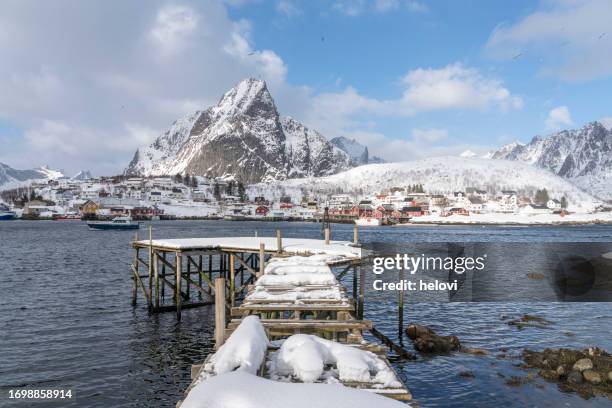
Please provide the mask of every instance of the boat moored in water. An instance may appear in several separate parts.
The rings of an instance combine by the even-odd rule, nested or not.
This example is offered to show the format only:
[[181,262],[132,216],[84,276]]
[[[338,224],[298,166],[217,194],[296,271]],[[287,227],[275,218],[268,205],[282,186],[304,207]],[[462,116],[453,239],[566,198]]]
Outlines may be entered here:
[[88,227],[92,229],[99,230],[132,230],[140,228],[140,223],[132,221],[131,217],[117,217],[109,221],[91,221],[87,222]]

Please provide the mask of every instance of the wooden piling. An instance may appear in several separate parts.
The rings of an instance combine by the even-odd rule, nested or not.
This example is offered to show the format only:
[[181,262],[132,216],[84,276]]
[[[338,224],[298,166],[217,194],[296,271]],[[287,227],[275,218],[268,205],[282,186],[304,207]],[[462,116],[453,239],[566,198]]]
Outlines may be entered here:
[[[203,256],[201,255],[199,255],[198,270],[198,285],[202,288],[202,282],[203,264]],[[199,299],[202,299],[202,292],[200,291],[198,291],[198,295]]]
[[329,228],[325,228],[324,230],[324,234],[325,244],[328,245],[330,244],[330,230]]
[[277,246],[277,251],[278,253],[282,253],[283,252],[282,243],[281,231],[280,230],[276,230]]
[[149,295],[147,300],[149,312],[151,312],[153,307],[152,297],[153,289],[153,257],[152,234],[152,227],[150,224],[148,229],[149,235],[149,248],[148,252],[149,256],[148,279],[149,279],[148,286],[148,291]]
[[[136,248],[134,256],[134,262],[135,272],[133,272],[133,277],[132,275],[133,283],[131,306],[136,306],[137,302],[137,298],[138,284],[136,275],[138,274],[139,266],[139,260],[138,262],[139,254],[139,248]],[[136,231],[134,239],[134,243],[138,241],[138,234]]]
[[154,252],[153,257],[153,268],[154,272],[155,290],[155,309],[158,310],[160,306],[160,279],[159,275],[158,256],[159,256],[157,252]]
[[177,320],[181,321],[181,310],[182,298],[181,293],[182,267],[181,262],[182,256],[180,252],[176,252],[176,280],[175,285],[176,293],[175,291],[176,312]]
[[225,338],[225,324],[226,316],[225,293],[225,278],[216,278],[215,281],[215,349],[218,350],[224,342]]
[[[404,307],[404,291],[400,290],[398,293],[399,298],[398,301],[398,331],[399,335],[400,343],[402,343],[403,335],[403,329]],[[403,283],[404,277],[404,270],[400,268],[399,273],[399,282]]]
[[353,243],[354,245],[358,245],[359,243],[359,232],[358,225],[355,224],[354,226],[353,235]]
[[260,243],[259,250],[259,271],[257,277],[260,277],[264,275],[265,265],[265,245],[264,243]]
[[364,304],[365,282],[365,269],[360,266],[358,266],[359,276],[359,289],[358,312],[358,319],[363,319],[364,313]]
[[229,254],[229,265],[230,287],[230,303],[231,307],[235,307],[235,259],[233,254]]

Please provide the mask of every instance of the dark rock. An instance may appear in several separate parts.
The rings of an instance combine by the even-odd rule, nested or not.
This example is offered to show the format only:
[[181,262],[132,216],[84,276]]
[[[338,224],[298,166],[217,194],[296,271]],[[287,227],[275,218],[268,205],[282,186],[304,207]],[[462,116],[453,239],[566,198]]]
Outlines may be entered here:
[[469,378],[475,378],[475,376],[472,371],[461,371],[459,374],[460,377]]
[[570,372],[567,378],[568,382],[576,384],[581,384],[583,381],[583,377],[581,372],[579,371],[574,370]]
[[425,326],[415,325],[411,325],[406,328],[406,333],[413,342],[413,344],[416,350],[423,353],[447,353],[459,349],[460,342],[457,336],[439,336],[432,330]]

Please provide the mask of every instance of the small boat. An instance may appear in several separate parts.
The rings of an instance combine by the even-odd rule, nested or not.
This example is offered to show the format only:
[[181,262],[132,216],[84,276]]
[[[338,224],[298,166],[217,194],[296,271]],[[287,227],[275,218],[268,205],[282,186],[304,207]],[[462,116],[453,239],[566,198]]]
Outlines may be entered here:
[[116,217],[110,221],[91,221],[87,222],[88,228],[99,230],[132,230],[141,228],[139,222],[132,222],[131,217]]
[[372,217],[363,217],[361,218],[355,219],[355,224],[359,226],[379,226],[382,224],[382,220],[378,218]]
[[12,220],[17,218],[17,216],[15,212],[11,211],[0,211],[0,221],[8,220]]

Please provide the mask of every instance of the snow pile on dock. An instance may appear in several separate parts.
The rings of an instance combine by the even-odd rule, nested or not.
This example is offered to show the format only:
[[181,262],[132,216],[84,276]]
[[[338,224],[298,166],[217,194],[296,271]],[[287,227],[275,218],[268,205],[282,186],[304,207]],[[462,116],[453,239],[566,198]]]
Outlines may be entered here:
[[[280,350],[276,352],[268,367],[271,374],[271,378],[283,381],[289,381],[294,377],[305,383],[321,381],[329,383],[347,382],[373,383],[381,387],[401,387],[402,385],[388,366],[372,352],[361,350],[355,347],[323,339],[313,335],[297,334],[290,337],[282,343]],[[333,365],[337,369],[329,369]]]
[[256,374],[265,357],[266,350],[268,346],[268,339],[265,331],[258,317],[254,316],[248,316],[243,319],[241,323],[228,339],[210,359],[205,364],[197,381],[202,381],[212,376],[233,371],[245,371],[252,374]]
[[336,385],[318,384],[287,383],[272,381],[243,372],[231,372],[211,378],[195,386],[183,402],[180,408],[318,408],[328,407],[341,408],[405,408],[406,404],[369,392]]
[[253,289],[245,299],[245,303],[256,301],[287,302],[294,302],[302,300],[334,300],[343,301],[347,300],[328,264],[336,260],[339,256],[322,254],[309,256],[295,256],[283,258],[272,258],[267,264],[263,275],[257,281]]

